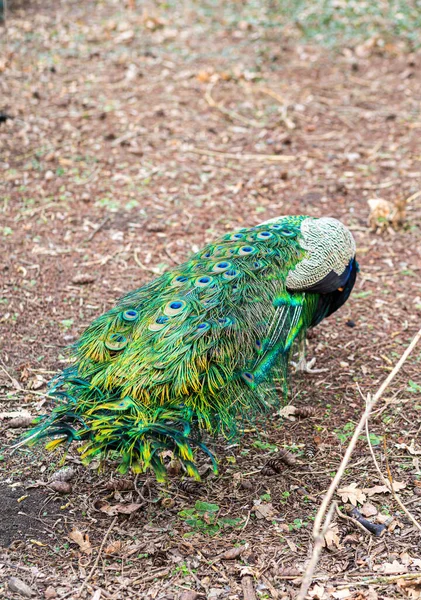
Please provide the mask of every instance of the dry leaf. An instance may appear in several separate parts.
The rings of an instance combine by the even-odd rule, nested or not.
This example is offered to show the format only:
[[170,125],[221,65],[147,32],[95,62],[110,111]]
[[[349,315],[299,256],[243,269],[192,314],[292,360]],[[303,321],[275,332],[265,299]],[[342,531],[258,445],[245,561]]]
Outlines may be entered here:
[[279,416],[289,420],[294,421],[296,420],[294,416],[296,411],[296,407],[292,405],[288,405],[284,407],[278,412]]
[[33,422],[33,417],[29,416],[22,416],[11,419],[10,421],[6,422],[6,428],[12,428],[10,429],[19,428],[23,428],[31,426]]
[[339,529],[337,524],[331,524],[328,529],[324,537],[324,541],[323,545],[328,548],[332,548],[336,546],[337,549],[341,548],[340,540],[339,535]]
[[415,441],[413,438],[409,447],[408,445],[404,443],[400,444],[395,444],[395,446],[399,449],[403,449],[408,450],[411,455],[421,455],[421,449],[416,449],[415,446]]
[[354,507],[357,503],[364,504],[366,497],[364,491],[358,488],[356,483],[351,483],[350,485],[344,488],[338,490],[337,493],[341,498],[343,502],[350,502]]
[[254,507],[255,514],[258,519],[270,519],[275,513],[272,503],[263,503],[259,504],[255,504]]
[[99,510],[110,516],[114,516],[118,514],[131,514],[135,512],[144,505],[138,503],[122,504],[120,503],[112,506],[108,504],[101,506]]
[[326,600],[324,599],[328,597],[325,594],[325,589],[322,585],[316,584],[312,589],[308,591],[308,595],[315,600]]
[[407,567],[396,560],[394,560],[393,563],[384,563],[380,565],[375,565],[372,569],[376,572],[387,574],[401,574],[407,572]]
[[77,544],[82,552],[89,555],[92,553],[92,548],[90,543],[88,534],[83,534],[79,529],[73,529],[69,534],[69,538]]
[[235,547],[228,550],[223,553],[220,557],[221,560],[233,560],[239,557],[245,549],[245,548],[246,547],[243,546],[239,547]]
[[[376,494],[386,493],[390,493],[390,489],[384,485],[378,485],[371,488],[366,488],[362,491],[370,497]],[[394,481],[393,483],[393,487],[394,491],[398,491],[405,488],[406,484],[403,482]]]
[[346,600],[354,597],[354,592],[351,592],[350,589],[346,588],[331,593],[332,597],[336,599],[337,600]]
[[419,600],[421,597],[421,577],[419,578],[408,581],[404,579],[399,579],[397,582],[398,587],[402,589],[407,597],[414,600]]
[[292,552],[296,553],[298,552],[298,548],[295,543],[291,540],[287,538],[285,538],[285,540],[287,544]]
[[11,577],[8,581],[8,587],[11,591],[28,598],[32,597],[35,593],[25,582],[20,579],[16,577]]
[[120,540],[116,540],[116,541],[110,543],[104,550],[105,554],[109,555],[114,554],[118,554],[121,550],[123,546],[122,542]]
[[375,516],[378,512],[375,506],[369,503],[365,503],[360,510],[361,514],[366,517]]

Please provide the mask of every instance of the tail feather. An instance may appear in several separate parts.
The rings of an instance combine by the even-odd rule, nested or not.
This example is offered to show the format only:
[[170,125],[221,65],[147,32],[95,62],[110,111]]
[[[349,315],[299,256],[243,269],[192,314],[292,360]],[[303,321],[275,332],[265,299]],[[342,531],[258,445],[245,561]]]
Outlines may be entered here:
[[65,373],[53,381],[49,395],[57,398],[58,402],[48,418],[41,418],[37,424],[15,448],[25,444],[31,445],[47,437],[54,438],[46,444],[46,449],[53,449],[63,444],[69,445],[73,441],[83,441],[80,451],[82,460],[87,463],[91,462],[94,458],[116,452],[121,456],[120,472],[124,473],[130,470],[139,473],[151,468],[160,482],[166,480],[166,469],[161,455],[163,451],[170,450],[180,461],[189,475],[199,480],[200,476],[195,461],[195,449],[201,450],[211,459],[214,471],[217,472],[217,463],[212,453],[199,438],[192,425],[196,421],[193,409],[184,406],[152,408],[141,406],[126,399],[121,400],[116,393],[106,398],[101,390],[91,387],[88,381],[73,377],[70,370],[68,380]]

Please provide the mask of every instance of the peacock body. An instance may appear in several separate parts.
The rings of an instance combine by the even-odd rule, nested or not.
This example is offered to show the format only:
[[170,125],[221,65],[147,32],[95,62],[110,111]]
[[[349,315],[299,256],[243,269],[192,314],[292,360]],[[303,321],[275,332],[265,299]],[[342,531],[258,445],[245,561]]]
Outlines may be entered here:
[[50,393],[57,400],[50,415],[41,417],[24,442],[33,442],[50,435],[49,448],[82,439],[81,455],[86,461],[115,451],[121,458],[121,472],[131,469],[137,473],[151,467],[159,480],[165,479],[166,471],[161,456],[162,450],[171,450],[181,461],[190,475],[198,478],[194,449],[200,448],[214,458],[200,439],[203,432],[233,436],[242,420],[252,419],[270,410],[280,402],[274,384],[275,376],[286,384],[289,357],[294,341],[342,305],[348,297],[354,284],[357,270],[354,241],[349,231],[336,219],[287,216],[233,232],[206,246],[187,261],[123,297],[115,307],[95,320],[84,332],[74,348],[74,363],[51,382]]

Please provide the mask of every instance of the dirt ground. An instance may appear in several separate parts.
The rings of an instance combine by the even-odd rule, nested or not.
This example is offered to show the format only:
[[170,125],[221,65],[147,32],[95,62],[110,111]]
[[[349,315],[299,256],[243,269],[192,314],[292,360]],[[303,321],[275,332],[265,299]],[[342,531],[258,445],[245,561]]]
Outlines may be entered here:
[[[238,2],[238,22],[228,24],[184,4],[143,11],[109,0],[103,2],[23,3],[10,12],[6,31],[0,28],[1,310],[0,424],[4,445],[0,458],[0,598],[23,598],[7,585],[13,576],[27,583],[36,598],[142,599],[210,599],[295,598],[312,550],[312,521],[365,405],[361,393],[375,392],[420,326],[421,306],[421,126],[421,54],[403,52],[399,45],[371,43],[332,52],[297,42],[278,30],[244,22]],[[64,464],[74,470],[66,489],[45,485],[60,468],[60,455],[23,447],[12,455],[7,447],[24,432],[9,426],[14,413],[36,415],[46,409],[46,381],[66,363],[66,349],[94,317],[111,307],[117,298],[182,260],[206,242],[231,229],[260,222],[281,214],[329,215],[344,220],[356,237],[361,273],[349,303],[313,331],[308,347],[322,373],[291,375],[291,406],[313,409],[297,417],[286,412],[247,432],[236,443],[216,440],[221,473],[197,484],[171,476],[168,485],[159,485],[147,474],[116,484],[115,464],[82,466],[74,448]],[[335,516],[308,598],[366,599],[421,598],[420,534],[384,487],[362,435],[336,497],[342,513]],[[417,347],[397,376],[368,427],[375,456],[385,477],[389,468],[398,494],[415,519],[421,520],[420,420],[421,410],[421,348]],[[404,226],[377,233],[368,228],[370,198],[399,202],[408,199]],[[351,502],[372,523],[387,523],[379,538],[344,517]],[[284,449],[294,456],[291,466],[276,461]]]

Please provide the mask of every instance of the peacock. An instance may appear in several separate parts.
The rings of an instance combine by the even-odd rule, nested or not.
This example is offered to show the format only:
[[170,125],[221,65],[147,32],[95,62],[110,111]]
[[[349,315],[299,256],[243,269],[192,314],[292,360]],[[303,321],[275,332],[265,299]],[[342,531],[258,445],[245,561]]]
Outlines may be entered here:
[[51,381],[49,391],[54,403],[51,414],[38,417],[34,427],[22,442],[31,444],[46,437],[52,438],[45,446],[51,450],[78,440],[82,459],[86,462],[109,455],[119,458],[119,472],[153,470],[158,481],[166,480],[165,456],[178,457],[187,475],[200,479],[197,460],[198,450],[208,455],[216,472],[218,463],[206,440],[219,434],[230,440],[250,421],[255,423],[282,402],[274,381],[281,381],[286,394],[288,366],[294,342],[304,339],[306,332],[338,309],[348,298],[354,285],[358,269],[355,243],[351,233],[340,221],[330,217],[282,216],[253,227],[246,227],[224,235],[195,254],[187,261],[121,298],[116,306],[93,321],[73,347],[73,363]]

